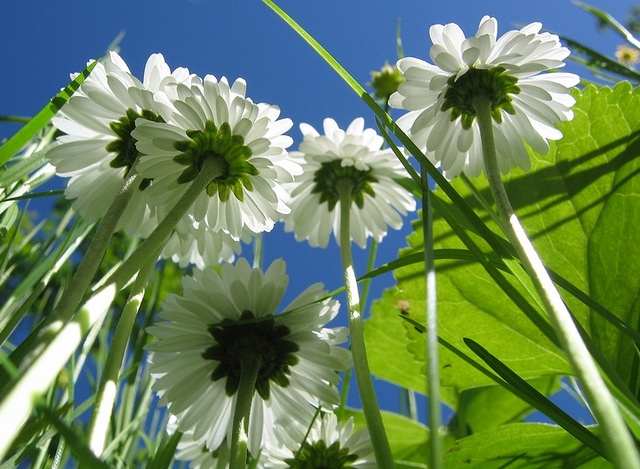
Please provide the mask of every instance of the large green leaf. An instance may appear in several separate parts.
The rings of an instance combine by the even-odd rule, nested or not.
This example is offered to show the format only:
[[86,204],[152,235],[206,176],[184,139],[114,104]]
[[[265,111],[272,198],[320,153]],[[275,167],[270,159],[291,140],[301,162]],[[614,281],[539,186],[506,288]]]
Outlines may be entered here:
[[588,469],[612,468],[611,464],[606,461],[587,448],[583,446],[560,428],[544,424],[515,423],[484,431],[456,441],[452,449],[445,454],[445,466],[455,468],[476,469],[520,468],[535,469],[578,468]]
[[[624,82],[613,89],[588,87],[582,93],[576,92],[575,119],[562,124],[563,140],[552,144],[547,156],[531,153],[532,167],[531,172],[512,171],[504,180],[515,209],[544,261],[548,266],[623,320],[635,326],[640,315],[640,303],[637,299],[640,283],[640,246],[634,240],[636,224],[640,220],[637,177],[639,145],[640,95]],[[543,333],[496,283],[480,263],[458,258],[436,261],[440,336],[461,350],[468,350],[461,339],[468,337],[479,343],[525,379],[571,373],[570,368],[550,336]],[[399,268],[395,274],[399,285],[385,292],[372,308],[372,317],[366,324],[367,347],[386,353],[371,353],[371,370],[377,376],[424,393],[425,387],[425,337],[398,316],[402,311],[424,324],[424,270],[421,263]],[[564,293],[567,304],[622,376],[634,379],[631,342],[574,297]],[[491,384],[489,380],[441,347],[441,373],[444,400],[455,406],[458,393],[464,390]],[[499,229],[484,207],[492,204],[486,180],[481,176],[473,180],[473,191],[460,178],[452,182],[455,188],[496,233]],[[433,226],[437,248],[466,248],[437,212]],[[422,234],[419,223],[402,255],[410,255],[422,250]],[[514,277],[508,279],[515,291],[531,304],[531,311],[537,311],[536,303]],[[470,237],[484,252],[491,252],[483,239],[469,230]]]
[[[382,412],[382,418],[392,451],[395,462],[398,469],[407,467],[408,468],[426,467],[429,455],[428,450],[429,429],[420,423],[398,414],[387,412]],[[363,412],[354,410],[348,410],[348,416],[354,417],[354,423],[356,428],[366,428],[366,424]]]

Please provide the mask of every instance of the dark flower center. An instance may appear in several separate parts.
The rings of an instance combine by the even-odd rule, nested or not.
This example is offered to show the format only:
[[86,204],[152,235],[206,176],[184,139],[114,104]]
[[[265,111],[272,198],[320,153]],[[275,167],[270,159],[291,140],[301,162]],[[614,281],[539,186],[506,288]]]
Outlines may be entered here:
[[322,163],[320,169],[316,171],[314,178],[315,185],[311,192],[320,194],[320,203],[328,202],[329,211],[333,210],[340,199],[340,194],[337,182],[342,179],[350,179],[352,189],[351,198],[359,208],[363,208],[364,202],[364,195],[368,194],[375,198],[375,193],[371,184],[379,181],[372,173],[372,169],[364,170],[360,170],[353,166],[341,166],[341,160],[338,159]]
[[[106,150],[117,155],[111,160],[110,165],[113,168],[126,168],[125,176],[129,171],[134,162],[139,155],[136,145],[137,140],[132,137],[131,133],[135,128],[135,123],[136,119],[141,118],[156,122],[164,122],[161,117],[149,110],[142,110],[140,113],[132,109],[127,109],[126,115],[121,117],[118,121],[114,121],[109,124],[111,128],[118,138],[106,145]],[[140,185],[140,189],[147,188],[151,181],[150,179],[144,179]]]
[[337,441],[327,447],[325,441],[321,440],[313,443],[305,442],[300,449],[295,458],[285,460],[289,468],[302,469],[338,469],[352,467],[352,463],[358,459],[357,454],[350,454],[348,448],[340,448],[340,443]]
[[471,68],[455,82],[455,76],[449,77],[442,112],[452,108],[451,121],[461,115],[462,125],[465,130],[470,128],[476,115],[474,101],[480,94],[491,101],[492,118],[498,123],[502,122],[501,109],[510,114],[515,114],[510,94],[517,94],[521,91],[517,85],[518,79],[506,73],[504,69],[500,67],[490,69],[481,69]]
[[186,130],[189,140],[175,142],[175,149],[182,152],[174,157],[174,161],[187,167],[178,178],[178,183],[186,183],[195,179],[206,159],[214,159],[222,168],[222,174],[209,183],[206,190],[210,197],[218,195],[221,201],[227,201],[232,192],[239,201],[243,201],[245,188],[249,191],[254,190],[250,177],[259,174],[258,170],[248,161],[252,154],[251,149],[244,145],[244,138],[240,135],[233,135],[227,121],[218,127],[211,121],[207,121],[204,130]]
[[218,344],[207,348],[202,354],[203,358],[219,362],[211,375],[212,382],[226,377],[225,392],[230,396],[236,393],[239,386],[241,367],[244,360],[255,360],[257,356],[261,358],[261,365],[256,382],[256,391],[264,400],[268,400],[270,395],[270,381],[284,388],[289,385],[290,367],[298,364],[298,359],[295,353],[300,349],[297,343],[286,339],[290,333],[290,329],[283,325],[276,325],[273,317],[268,319],[260,318],[256,321],[254,314],[249,311],[243,311],[240,321],[225,320],[220,323],[209,326],[208,331]]

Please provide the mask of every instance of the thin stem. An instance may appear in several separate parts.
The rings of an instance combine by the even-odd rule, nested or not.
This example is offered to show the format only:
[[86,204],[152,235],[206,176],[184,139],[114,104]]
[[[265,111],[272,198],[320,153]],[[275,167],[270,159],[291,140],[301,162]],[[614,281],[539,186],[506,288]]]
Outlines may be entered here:
[[428,174],[425,167],[421,165],[423,220],[423,241],[424,245],[426,308],[426,339],[427,373],[428,403],[428,418],[430,429],[430,469],[440,469],[443,465],[443,447],[442,436],[440,432],[441,422],[441,410],[439,394],[440,386],[438,342],[437,317],[437,296],[436,275],[434,261],[434,248],[432,211],[428,181]]
[[593,359],[583,341],[575,324],[560,295],[512,208],[500,175],[494,141],[491,117],[491,103],[481,96],[477,96],[474,103],[480,131],[484,156],[485,172],[507,235],[517,251],[521,261],[533,281],[558,337],[559,341],[567,356],[577,377],[584,389],[585,396],[597,422],[601,429],[601,434],[609,457],[616,467],[625,468],[640,468],[640,455],[616,404],[604,382]]
[[257,354],[244,358],[241,363],[240,378],[239,386],[237,391],[233,422],[230,461],[230,469],[246,469],[246,463],[248,440],[248,433],[251,405],[255,391],[255,387],[258,374],[262,365],[262,359],[260,355]]
[[395,465],[382,420],[368,364],[364,339],[362,316],[361,318],[359,293],[351,253],[350,217],[352,182],[346,177],[337,182],[337,188],[340,194],[340,243],[341,255],[344,272],[346,296],[347,300],[352,353],[356,379],[365,417],[378,467],[393,469]]
[[9,358],[17,368],[26,368],[22,363],[26,360],[33,361],[38,354],[52,341],[60,329],[72,318],[90,285],[101,263],[121,216],[139,185],[141,180],[135,170],[137,160],[132,166],[126,179],[105,213],[88,248],[70,282],[53,310],[31,332],[11,354]]
[[128,342],[142,301],[144,296],[149,274],[155,265],[155,256],[148,260],[146,265],[140,270],[132,287],[129,297],[118,322],[109,349],[102,377],[97,392],[89,428],[89,447],[95,455],[101,457],[104,448],[117,392],[118,380]]
[[224,170],[223,164],[215,159],[206,159],[199,173],[176,204],[154,230],[148,238],[144,240],[135,252],[127,259],[122,264],[107,281],[106,285],[115,284],[118,289],[122,288],[151,256],[155,254],[159,247],[164,245],[175,227],[197,198],[205,189],[209,183],[221,175]]

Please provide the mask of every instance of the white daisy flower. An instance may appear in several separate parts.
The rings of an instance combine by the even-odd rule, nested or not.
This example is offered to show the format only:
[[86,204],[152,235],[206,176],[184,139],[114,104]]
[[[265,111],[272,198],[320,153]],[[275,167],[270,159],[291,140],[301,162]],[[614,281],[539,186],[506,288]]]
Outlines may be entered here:
[[[160,118],[155,109],[155,98],[166,101],[162,96],[168,83],[189,82],[190,76],[187,69],[180,68],[171,72],[162,55],[154,54],[149,57],[145,69],[143,83],[132,75],[127,65],[117,53],[111,51],[104,61],[97,64],[87,79],[64,106],[58,116],[52,119],[53,124],[65,134],[56,140],[59,144],[49,150],[47,156],[56,169],[58,176],[70,177],[64,196],[74,200],[74,207],[87,221],[92,222],[102,217],[113,199],[122,186],[125,177],[138,154],[131,133],[137,118],[155,120]],[[144,180],[120,220],[119,228],[124,226],[130,235],[147,236],[155,226],[146,203],[145,189],[149,182]]]
[[412,195],[394,180],[408,177],[405,169],[390,149],[380,150],[384,140],[372,128],[364,129],[364,118],[356,118],[345,131],[339,128],[334,119],[326,118],[324,122],[324,135],[320,135],[314,128],[307,124],[301,124],[300,128],[304,138],[297,152],[291,152],[292,159],[303,167],[304,171],[294,182],[286,186],[291,195],[291,214],[284,217],[286,231],[294,231],[297,240],[307,239],[312,246],[326,247],[332,231],[339,243],[340,208],[337,182],[344,178],[351,180],[353,189],[350,219],[350,238],[363,248],[369,236],[379,242],[386,234],[388,225],[397,230],[402,226],[402,216],[415,209],[416,205]]
[[492,102],[493,127],[496,143],[499,168],[504,174],[517,165],[524,170],[530,169],[530,160],[523,140],[538,153],[545,154],[549,149],[548,141],[560,139],[563,134],[554,126],[562,121],[574,118],[571,108],[575,102],[569,90],[579,82],[579,76],[569,73],[540,73],[550,69],[562,67],[570,51],[560,44],[558,36],[545,32],[540,33],[541,23],[533,23],[497,38],[497,20],[486,15],[481,21],[476,35],[466,38],[457,24],[435,25],[429,29],[433,45],[429,54],[435,65],[410,57],[399,59],[397,65],[406,80],[390,98],[390,106],[411,111],[398,119],[398,123],[432,162],[440,165],[446,177],[453,178],[462,172],[473,177],[479,175],[483,168],[483,162],[479,128],[476,120],[473,99],[479,93],[484,93]]
[[156,379],[154,389],[160,397],[159,405],[170,405],[171,412],[177,416],[179,430],[191,433],[195,440],[204,442],[208,448],[218,448],[226,438],[230,441],[235,404],[240,377],[241,362],[260,354],[262,361],[251,406],[247,446],[252,455],[257,455],[262,443],[272,437],[274,425],[282,426],[298,437],[305,435],[303,427],[311,422],[316,406],[332,408],[340,402],[335,386],[339,380],[337,371],[348,369],[350,358],[348,350],[335,346],[346,341],[347,335],[345,328],[323,328],[338,313],[339,303],[332,299],[322,299],[326,294],[319,283],[309,287],[278,315],[274,314],[285,292],[288,281],[283,260],[276,260],[266,272],[251,268],[245,258],[240,258],[236,265],[222,264],[219,275],[214,269],[196,270],[192,277],[183,278],[183,296],[169,295],[159,315],[167,321],[150,327],[149,332],[158,340],[147,348],[152,351],[150,372]]
[[284,134],[292,125],[290,119],[278,119],[280,112],[278,107],[262,103],[255,104],[245,96],[246,86],[244,80],[238,79],[230,86],[225,77],[219,80],[208,74],[204,79],[188,86],[179,83],[174,86],[172,104],[159,110],[164,122],[140,120],[133,134],[137,141],[137,149],[148,156],[142,158],[137,170],[143,176],[154,180],[148,192],[156,205],[173,204],[186,190],[189,182],[195,179],[206,158],[219,164],[221,174],[212,181],[190,209],[194,219],[213,231],[223,230],[238,240],[245,226],[255,233],[271,230],[281,215],[290,212],[287,204],[289,196],[280,183],[291,181],[302,169],[289,160],[286,149],[293,140]]
[[293,440],[289,434],[279,434],[278,441],[269,441],[263,449],[260,456],[261,466],[267,469],[290,468],[334,468],[351,467],[376,469],[377,467],[369,435],[366,427],[354,433],[354,423],[352,417],[344,424],[339,423],[334,413],[328,413],[322,415],[314,421],[306,440]]

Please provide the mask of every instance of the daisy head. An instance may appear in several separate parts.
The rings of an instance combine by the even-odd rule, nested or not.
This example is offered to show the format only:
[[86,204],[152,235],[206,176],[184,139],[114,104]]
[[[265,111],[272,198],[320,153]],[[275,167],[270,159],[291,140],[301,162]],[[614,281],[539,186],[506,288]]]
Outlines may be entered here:
[[568,73],[542,73],[548,70],[564,66],[564,60],[571,52],[560,44],[558,36],[541,31],[541,23],[533,23],[497,38],[497,20],[488,16],[484,16],[475,35],[467,38],[457,24],[435,25],[429,29],[433,45],[429,53],[434,65],[413,57],[401,58],[396,64],[406,79],[390,99],[390,106],[411,111],[398,119],[398,123],[435,164],[439,164],[447,177],[452,178],[464,171],[468,176],[476,176],[483,170],[483,163],[479,129],[476,119],[476,98],[490,101],[499,168],[504,173],[517,166],[527,171],[530,167],[530,160],[523,140],[539,153],[544,154],[549,150],[549,140],[558,140],[562,135],[555,125],[573,118],[571,108],[575,101],[569,90],[579,82],[579,76]]
[[[165,100],[164,91],[169,83],[186,82],[192,79],[187,70],[182,68],[171,71],[161,54],[154,54],[148,58],[142,82],[132,75],[127,65],[117,53],[111,51],[102,62],[98,63],[87,78],[62,109],[52,122],[64,135],[57,139],[58,144],[49,150],[47,155],[59,175],[70,178],[65,191],[66,198],[74,199],[74,208],[91,223],[104,215],[108,206],[122,186],[125,178],[139,155],[132,132],[138,120],[162,121],[155,104]],[[120,226],[125,226],[129,234],[146,236],[153,227],[147,222],[150,215],[144,190],[150,184],[148,179],[142,183],[121,219]]]
[[338,241],[339,235],[341,191],[347,190],[351,200],[350,223],[350,235],[352,240],[362,247],[366,246],[367,237],[372,237],[378,242],[385,236],[388,226],[397,229],[402,226],[402,216],[415,209],[415,199],[396,181],[408,176],[405,170],[391,150],[380,150],[384,140],[372,129],[364,129],[364,118],[357,118],[343,131],[333,119],[327,118],[324,122],[324,136],[307,124],[301,124],[300,128],[304,138],[297,152],[291,152],[292,159],[303,167],[303,173],[295,178],[294,182],[286,186],[291,196],[291,213],[285,216],[285,230],[294,232],[297,240],[307,239],[312,246],[326,247],[332,230]]
[[322,327],[338,313],[339,302],[324,298],[326,294],[319,284],[313,285],[300,295],[280,314],[275,314],[288,284],[284,261],[276,260],[264,273],[258,269],[251,269],[247,261],[242,257],[235,265],[223,264],[218,272],[212,269],[195,270],[193,276],[183,279],[183,296],[169,295],[159,315],[166,320],[153,326],[148,330],[157,340],[148,347],[152,352],[150,373],[156,378],[154,388],[160,396],[160,405],[170,405],[170,412],[176,415],[180,432],[191,432],[193,439],[204,443],[207,448],[219,448],[225,438],[230,442],[236,397],[240,381],[240,372],[246,360],[260,364],[251,405],[247,446],[252,455],[257,455],[262,443],[272,436],[274,425],[285,428],[300,438],[318,406],[332,408],[340,402],[335,386],[339,379],[337,371],[345,370],[349,366],[350,356],[348,350],[336,346],[348,338],[344,328],[333,329]]
[[291,468],[301,469],[312,468],[343,468],[350,467],[375,469],[377,467],[371,442],[366,427],[354,433],[354,426],[353,417],[344,423],[339,423],[334,413],[326,413],[318,417],[313,423],[305,440],[294,441],[289,434],[280,434],[277,441],[271,441],[267,443],[260,456],[262,467],[270,469]]
[[289,181],[302,170],[288,159],[286,148],[292,144],[291,138],[283,134],[293,125],[289,119],[279,119],[280,111],[278,107],[262,103],[256,104],[246,96],[246,83],[240,78],[230,85],[224,77],[220,80],[209,74],[203,79],[188,85],[176,83],[172,90],[171,104],[159,109],[163,122],[140,121],[133,134],[137,141],[136,147],[144,155],[137,169],[143,177],[154,180],[149,192],[153,204],[160,206],[174,203],[186,190],[190,182],[194,180],[205,163],[217,168],[217,174],[193,205],[191,212],[196,222],[203,221],[215,231],[224,230],[236,239],[240,237],[244,226],[255,233],[270,230],[282,214],[288,213],[288,196],[280,183]]

